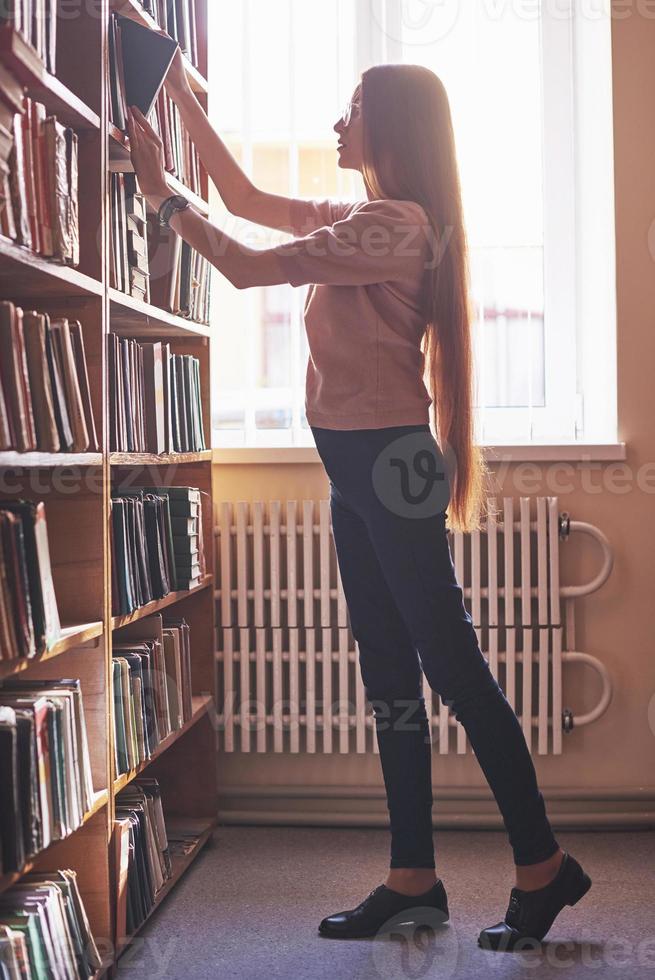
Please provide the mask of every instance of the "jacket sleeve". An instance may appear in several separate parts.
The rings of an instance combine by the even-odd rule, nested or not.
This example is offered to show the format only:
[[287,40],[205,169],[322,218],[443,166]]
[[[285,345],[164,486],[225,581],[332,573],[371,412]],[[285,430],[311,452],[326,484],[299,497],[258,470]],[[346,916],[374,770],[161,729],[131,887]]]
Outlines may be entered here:
[[385,199],[365,202],[350,214],[328,226],[320,227],[310,234],[275,247],[272,251],[276,254],[287,281],[295,287],[305,284],[362,285],[405,279],[416,275],[423,266],[426,244],[429,239],[428,219],[421,206],[413,202],[403,202]]
[[331,226],[337,221],[342,219],[351,210],[356,207],[358,202],[339,201],[327,198],[323,199],[312,199],[290,198],[290,212],[291,232],[297,236],[304,236],[323,226]]

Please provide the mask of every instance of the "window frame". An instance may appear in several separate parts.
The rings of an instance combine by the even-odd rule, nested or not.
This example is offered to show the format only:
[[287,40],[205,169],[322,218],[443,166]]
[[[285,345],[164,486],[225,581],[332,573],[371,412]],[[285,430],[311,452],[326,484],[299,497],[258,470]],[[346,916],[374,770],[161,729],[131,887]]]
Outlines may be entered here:
[[[580,315],[580,284],[577,276],[580,245],[584,235],[575,201],[580,181],[576,141],[580,119],[576,116],[576,47],[584,43],[586,26],[576,12],[574,0],[562,0],[556,5],[541,5],[539,15],[540,27],[543,171],[543,266],[546,406],[477,409],[476,438],[481,445],[555,445],[576,443],[585,436],[584,416],[585,388],[599,382],[580,369],[578,349],[583,343],[592,349],[604,383],[615,394],[603,423],[593,431],[594,442],[617,443],[615,395],[616,390],[615,309],[609,313],[606,328],[590,345],[590,326]],[[304,378],[301,365],[302,313],[307,287],[290,291],[291,385],[278,388],[257,388],[255,375],[258,359],[255,343],[258,296],[252,294],[246,302],[248,379],[246,404],[237,406],[246,416],[243,430],[212,429],[212,444],[218,448],[240,447],[246,449],[314,446],[311,430],[300,427],[304,400]],[[396,0],[354,0],[355,16],[354,79],[370,64],[403,60],[400,33],[401,4]],[[295,83],[293,59],[290,71],[289,196],[299,195],[299,147],[292,94]],[[292,417],[289,429],[256,429],[256,411],[279,402],[281,395],[291,405]],[[252,0],[244,0],[242,79],[244,90],[244,133],[253,133],[249,123],[250,54],[247,42]],[[252,140],[244,139],[243,169],[252,173]],[[223,408],[242,397],[242,391],[221,395]],[[290,46],[293,42],[293,15],[288,22]],[[590,392],[589,403],[598,405],[598,392]],[[339,98],[345,102],[350,92],[339,92]],[[336,0],[340,17],[344,0]]]

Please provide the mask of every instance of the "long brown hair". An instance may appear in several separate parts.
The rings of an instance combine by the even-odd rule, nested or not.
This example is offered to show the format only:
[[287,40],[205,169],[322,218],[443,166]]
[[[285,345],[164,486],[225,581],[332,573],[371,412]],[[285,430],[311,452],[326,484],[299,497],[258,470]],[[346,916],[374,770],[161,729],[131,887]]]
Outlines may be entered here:
[[474,444],[473,363],[467,244],[453,129],[448,97],[440,79],[431,70],[416,64],[380,64],[367,69],[361,75],[361,100],[364,144],[362,174],[375,198],[413,200],[424,208],[440,249],[438,261],[425,270],[424,297],[427,324],[422,343],[434,417],[434,431],[447,464],[450,480],[449,527],[465,532],[481,526],[482,515],[487,513],[485,486],[488,473],[480,447]]

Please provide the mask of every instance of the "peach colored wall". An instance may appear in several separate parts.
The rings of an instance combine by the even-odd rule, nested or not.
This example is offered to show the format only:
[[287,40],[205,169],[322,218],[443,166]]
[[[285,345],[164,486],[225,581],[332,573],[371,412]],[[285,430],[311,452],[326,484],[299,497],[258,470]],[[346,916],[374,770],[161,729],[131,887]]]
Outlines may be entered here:
[[[568,510],[572,518],[597,524],[608,537],[615,551],[615,567],[608,583],[597,593],[578,602],[577,648],[599,657],[608,667],[614,687],[613,699],[603,719],[564,737],[564,755],[558,758],[534,756],[542,788],[614,787],[628,791],[653,791],[655,764],[655,435],[655,263],[647,242],[655,211],[655,19],[640,16],[633,3],[630,16],[613,21],[618,324],[618,384],[619,438],[627,444],[627,460],[619,463],[514,464],[503,474],[500,492],[517,497],[523,494],[558,493],[561,510]],[[379,760],[374,757],[239,755],[220,757],[222,784],[274,783],[380,786]],[[267,465],[224,465],[217,469],[218,499],[297,499],[327,496],[327,481],[321,465]],[[590,670],[574,664],[565,671],[564,705],[579,713],[589,709],[598,699],[598,680]],[[485,786],[475,758],[434,757],[434,786]],[[564,548],[563,583],[587,580],[598,566],[599,556],[592,541],[583,536]]]

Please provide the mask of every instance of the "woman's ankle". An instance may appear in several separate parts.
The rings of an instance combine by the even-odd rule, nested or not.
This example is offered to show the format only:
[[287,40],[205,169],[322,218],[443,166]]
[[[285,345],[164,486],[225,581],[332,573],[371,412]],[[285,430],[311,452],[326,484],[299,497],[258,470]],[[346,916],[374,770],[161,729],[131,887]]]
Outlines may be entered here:
[[415,895],[422,894],[430,889],[437,879],[436,868],[391,868],[385,883],[387,887],[402,894]]
[[554,854],[544,861],[529,865],[515,865],[516,886],[522,890],[534,890],[544,887],[553,880],[560,868],[564,855],[564,850],[560,847]]

